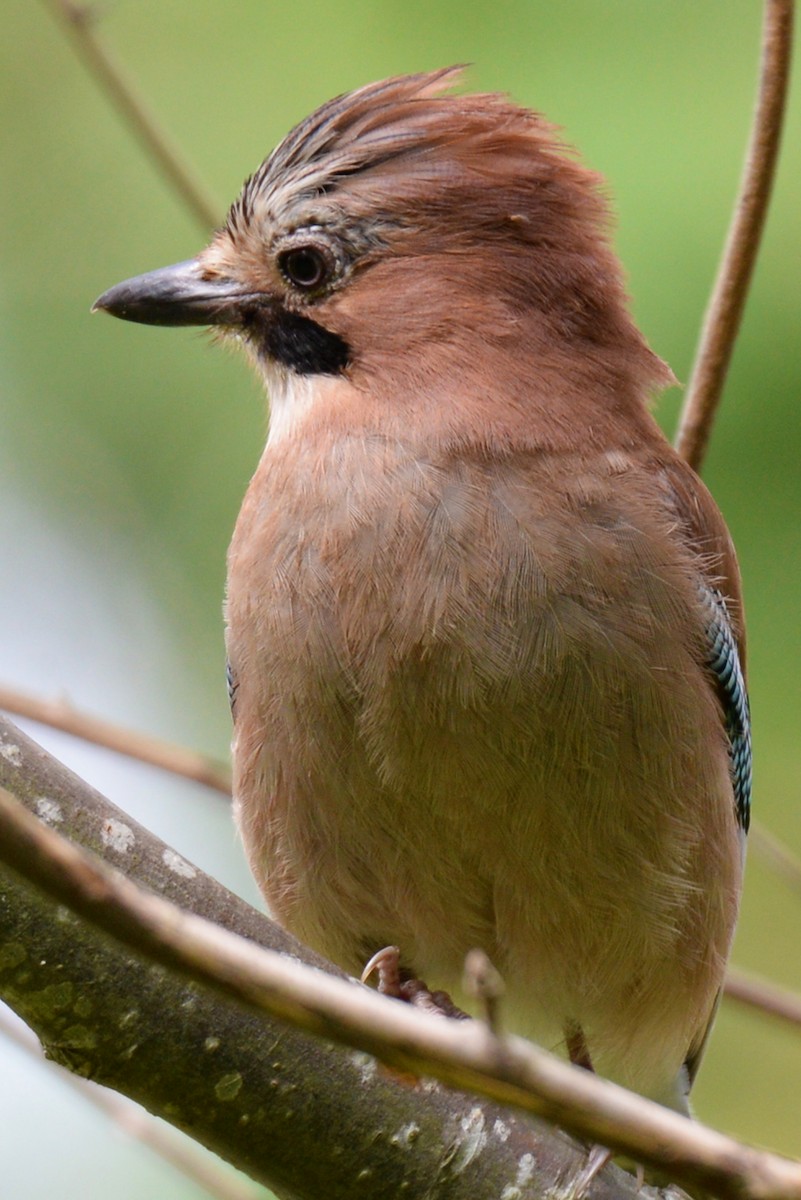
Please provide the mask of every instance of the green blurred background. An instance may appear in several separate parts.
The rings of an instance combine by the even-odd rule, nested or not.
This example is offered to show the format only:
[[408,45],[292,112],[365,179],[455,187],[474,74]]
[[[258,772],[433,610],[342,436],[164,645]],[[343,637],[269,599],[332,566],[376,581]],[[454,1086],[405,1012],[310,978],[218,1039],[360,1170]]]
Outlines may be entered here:
[[[88,314],[94,296],[125,276],[191,256],[204,238],[86,73],[45,3],[6,0],[0,56],[0,305],[0,549],[4,564],[0,622],[3,680],[48,696],[64,695],[83,708],[225,757],[229,735],[220,616],[226,543],[266,428],[265,404],[244,363],[210,347],[198,332],[143,329]],[[753,97],[760,19],[757,0],[497,0],[493,4],[383,0],[266,4],[257,0],[121,0],[100,5],[102,34],[219,201],[220,217],[243,179],[295,122],[328,96],[389,74],[468,61],[470,87],[503,90],[548,114],[607,180],[619,219],[617,244],[628,272],[634,309],[653,346],[685,381],[737,181]],[[795,89],[768,231],[705,476],[724,511],[739,548],[748,608],[758,818],[801,853],[801,757],[799,753],[801,560],[801,97]],[[0,1169],[3,1195],[18,1200],[83,1197],[102,1185],[120,1200],[141,1196],[200,1197],[203,1193],[82,1109],[59,1079],[0,1039]],[[700,1118],[754,1142],[801,1154],[801,1035],[725,1005],[694,1096]],[[255,899],[224,805],[199,791],[34,728],[34,734],[179,849],[249,898]],[[792,895],[752,854],[735,961],[801,990],[801,897]],[[661,400],[658,415],[672,432],[680,398],[676,389]]]

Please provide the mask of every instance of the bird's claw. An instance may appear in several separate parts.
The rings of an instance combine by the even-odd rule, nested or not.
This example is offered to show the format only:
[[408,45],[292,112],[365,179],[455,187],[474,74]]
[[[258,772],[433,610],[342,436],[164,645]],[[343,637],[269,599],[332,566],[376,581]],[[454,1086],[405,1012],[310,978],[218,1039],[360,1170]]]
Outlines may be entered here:
[[400,964],[400,949],[395,946],[386,946],[374,954],[365,965],[360,978],[361,983],[366,983],[373,974],[377,972],[378,978],[377,990],[382,994],[400,1000],[429,1013],[454,1019],[469,1019],[469,1015],[457,1007],[445,991],[431,991],[422,980],[405,976]]

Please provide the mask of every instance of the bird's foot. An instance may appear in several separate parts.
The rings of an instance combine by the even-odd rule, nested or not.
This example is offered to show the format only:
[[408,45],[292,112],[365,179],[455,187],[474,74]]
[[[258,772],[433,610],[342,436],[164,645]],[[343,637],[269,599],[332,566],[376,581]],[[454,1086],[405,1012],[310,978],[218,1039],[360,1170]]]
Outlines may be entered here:
[[467,1020],[471,1017],[458,1007],[453,1001],[447,992],[440,990],[430,991],[424,981],[414,978],[404,980],[401,984],[400,998],[416,1007],[433,1014],[459,1020]]
[[[598,1143],[590,1147],[585,1163],[570,1182],[567,1192],[570,1200],[582,1200],[586,1196],[593,1181],[613,1157],[612,1151]],[[565,1044],[569,1059],[574,1065],[590,1072],[594,1071],[584,1032],[580,1024],[571,1021],[565,1028]]]
[[[585,1163],[570,1180],[565,1190],[560,1192],[561,1200],[585,1200],[595,1179],[600,1173],[614,1158],[613,1152],[608,1148],[600,1144],[594,1144],[589,1149]],[[634,1171],[636,1179],[636,1188],[638,1192],[643,1188],[645,1181],[645,1170],[642,1165],[618,1160],[618,1165],[629,1171]]]
[[372,956],[362,971],[361,982],[365,983],[376,972],[378,977],[377,989],[380,993],[403,1001],[430,1013],[455,1019],[469,1019],[469,1015],[457,1007],[445,991],[431,991],[423,981],[409,975],[400,965],[400,949],[394,946],[386,946]]
[[400,967],[400,951],[398,947],[389,945],[374,953],[364,967],[360,977],[360,982],[365,985],[372,975],[376,972],[378,977],[377,986],[379,993],[395,998],[401,998],[400,990],[402,981]]
[[584,1164],[571,1181],[568,1190],[569,1200],[584,1200],[594,1179],[612,1159],[613,1155],[609,1149],[599,1144],[594,1144],[590,1149]]

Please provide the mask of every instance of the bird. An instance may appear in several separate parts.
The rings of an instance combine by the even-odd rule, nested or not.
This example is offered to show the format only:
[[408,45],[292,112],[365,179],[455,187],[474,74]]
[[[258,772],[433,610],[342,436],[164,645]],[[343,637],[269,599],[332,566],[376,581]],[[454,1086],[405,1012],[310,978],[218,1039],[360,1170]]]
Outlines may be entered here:
[[463,1004],[462,964],[473,947],[483,951],[505,980],[503,1016],[507,1028],[683,1114],[719,1000],[739,906],[752,784],[741,581],[732,539],[708,489],[666,440],[650,410],[655,394],[676,381],[632,319],[604,187],[545,118],[499,93],[459,93],[460,67],[378,81],[330,100],[297,125],[248,179],[210,243],[195,258],[130,279],[104,292],[94,307],[127,320],[158,325],[204,325],[243,348],[267,387],[270,430],[236,524],[228,558],[226,613],[236,818],[251,867],[272,914],[302,940],[353,973],[383,947],[397,947],[399,979],[429,981]]

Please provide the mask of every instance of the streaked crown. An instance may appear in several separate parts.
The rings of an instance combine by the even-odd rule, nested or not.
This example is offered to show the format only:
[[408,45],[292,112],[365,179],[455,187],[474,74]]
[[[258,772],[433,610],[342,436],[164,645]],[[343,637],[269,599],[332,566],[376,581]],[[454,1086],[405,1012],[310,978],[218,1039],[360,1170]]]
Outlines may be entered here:
[[250,178],[228,213],[225,231],[237,241],[252,230],[254,222],[262,231],[306,224],[338,224],[345,205],[349,224],[360,219],[369,227],[353,233],[353,241],[373,242],[386,230],[413,227],[417,235],[428,226],[441,238],[444,233],[469,241],[476,237],[541,243],[544,248],[561,234],[578,246],[604,237],[608,216],[597,176],[576,161],[560,142],[553,127],[538,114],[517,106],[500,94],[455,95],[446,93],[461,77],[462,68],[455,67],[373,83],[327,102],[294,128]]

